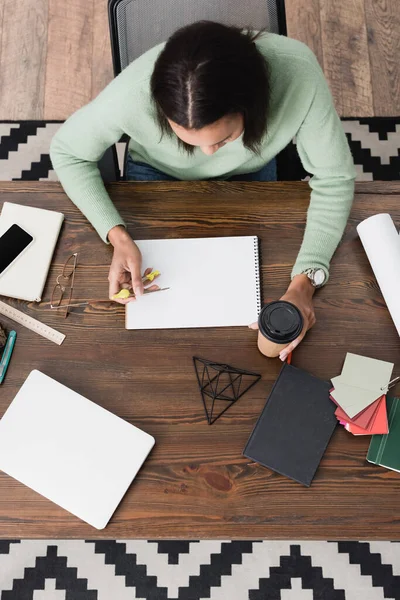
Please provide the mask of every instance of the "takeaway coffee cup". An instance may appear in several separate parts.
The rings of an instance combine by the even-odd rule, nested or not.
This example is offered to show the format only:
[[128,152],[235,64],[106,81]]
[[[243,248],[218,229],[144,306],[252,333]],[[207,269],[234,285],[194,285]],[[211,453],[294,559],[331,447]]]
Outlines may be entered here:
[[260,313],[258,321],[259,330],[258,337],[258,347],[261,353],[268,357],[274,357],[278,356],[282,349],[299,336],[303,328],[303,318],[301,313],[295,305],[289,302],[283,301],[274,301],[264,306]]

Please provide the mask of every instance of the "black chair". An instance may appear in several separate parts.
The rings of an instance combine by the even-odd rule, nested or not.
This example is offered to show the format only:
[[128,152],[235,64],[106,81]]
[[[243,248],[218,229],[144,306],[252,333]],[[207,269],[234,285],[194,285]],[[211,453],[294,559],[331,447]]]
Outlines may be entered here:
[[[286,35],[286,26],[284,0],[251,0],[247,2],[240,0],[196,0],[192,2],[188,0],[108,0],[108,10],[113,67],[115,76],[147,50],[164,41],[179,28],[199,20],[212,20],[242,27],[265,28],[274,33]],[[116,181],[120,178],[115,149],[108,149],[99,164],[104,181]],[[128,137],[124,136],[121,141],[128,142]]]
[[251,0],[247,3],[240,0],[194,0],[109,0],[108,9],[114,73],[118,75],[132,61],[151,48],[164,41],[179,28],[199,20],[212,20],[243,27],[251,26],[255,29],[267,28],[271,32],[286,35],[286,24],[284,6],[284,0]]
[[117,153],[116,147],[117,146],[113,145],[107,149],[103,156],[97,164],[102,178],[105,183],[110,183],[118,181],[121,179]]

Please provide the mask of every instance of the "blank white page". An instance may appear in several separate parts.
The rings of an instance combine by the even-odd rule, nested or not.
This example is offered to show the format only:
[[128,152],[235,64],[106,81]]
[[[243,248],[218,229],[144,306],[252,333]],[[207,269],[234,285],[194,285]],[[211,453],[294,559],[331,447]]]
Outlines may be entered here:
[[98,529],[105,527],[154,444],[154,438],[146,433],[40,372],[34,369],[30,374],[13,401],[0,421],[0,469],[37,492]]
[[168,290],[146,295],[126,306],[126,329],[194,328],[198,327],[245,326],[257,320],[261,307],[259,269],[258,238],[254,236],[239,236],[237,237],[151,240],[137,241],[143,257],[143,269],[150,267],[162,273],[156,282],[162,287],[170,287]]

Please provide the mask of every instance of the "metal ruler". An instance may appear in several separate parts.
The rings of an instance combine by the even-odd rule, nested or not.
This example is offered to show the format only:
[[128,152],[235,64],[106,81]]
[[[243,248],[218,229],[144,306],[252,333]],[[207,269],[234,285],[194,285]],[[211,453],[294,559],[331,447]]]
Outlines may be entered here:
[[31,317],[9,305],[1,301],[0,302],[0,313],[14,321],[24,326],[58,345],[61,345],[66,336],[52,328]]

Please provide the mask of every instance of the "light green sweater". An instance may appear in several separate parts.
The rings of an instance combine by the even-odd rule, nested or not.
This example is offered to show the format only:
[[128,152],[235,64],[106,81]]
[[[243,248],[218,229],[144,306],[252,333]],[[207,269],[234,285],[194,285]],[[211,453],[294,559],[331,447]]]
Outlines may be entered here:
[[[54,167],[67,194],[93,225],[105,242],[110,228],[123,223],[104,186],[96,164],[104,152],[124,134],[130,135],[129,152],[134,160],[144,162],[181,180],[198,180],[218,177],[227,178],[233,175],[257,171],[272,159],[295,137],[300,158],[305,169],[313,175],[310,181],[311,198],[303,242],[291,276],[311,267],[321,267],[328,273],[329,263],[344,231],[353,198],[355,170],[344,132],[334,106],[326,81],[313,53],[303,43],[281,36],[266,33],[256,43],[268,62],[270,75],[271,99],[267,134],[264,139],[260,156],[252,153],[243,146],[241,137],[219,149],[214,155],[207,156],[197,147],[191,157],[179,150],[176,138],[165,135],[161,140],[150,95],[150,79],[155,61],[164,44],[155,47],[134,61],[91,102],[72,115],[58,131],[51,144],[51,157]],[[265,201],[265,219],[268,220],[268,197]]]

